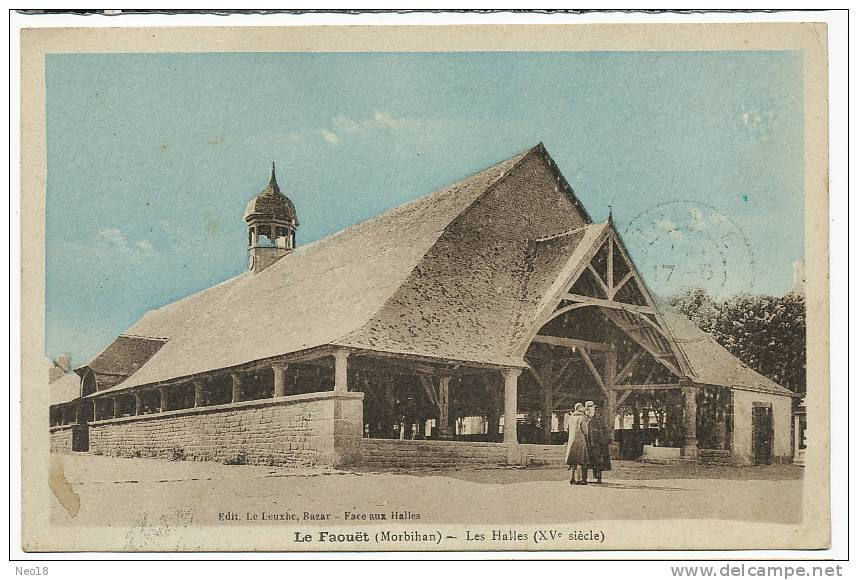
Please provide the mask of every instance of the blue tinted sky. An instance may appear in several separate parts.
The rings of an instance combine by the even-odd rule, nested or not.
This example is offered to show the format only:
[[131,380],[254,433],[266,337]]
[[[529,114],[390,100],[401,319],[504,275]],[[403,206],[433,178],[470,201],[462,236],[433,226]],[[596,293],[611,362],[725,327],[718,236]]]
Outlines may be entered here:
[[310,242],[424,194],[543,141],[594,220],[606,219],[609,205],[634,258],[655,291],[662,295],[696,282],[723,296],[742,291],[782,294],[792,286],[792,261],[803,257],[802,58],[800,52],[686,53],[621,53],[162,54],[54,55],[47,56],[47,224],[46,353],[52,357],[66,351],[81,365],[149,309],[155,308],[242,272],[246,263],[246,234],[242,214],[247,201],[267,184],[270,161],[277,161],[279,185],[294,201],[301,221],[298,243]]

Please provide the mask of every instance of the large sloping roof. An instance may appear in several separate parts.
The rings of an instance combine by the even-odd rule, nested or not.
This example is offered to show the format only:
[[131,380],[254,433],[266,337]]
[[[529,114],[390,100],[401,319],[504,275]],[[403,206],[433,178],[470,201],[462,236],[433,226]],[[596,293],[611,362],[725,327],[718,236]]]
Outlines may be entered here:
[[751,369],[717,342],[714,337],[703,331],[691,320],[682,314],[660,305],[665,320],[672,331],[680,347],[684,351],[691,368],[693,379],[696,383],[722,386],[771,394],[793,396],[793,392]]
[[[544,150],[539,148],[525,158],[475,201],[468,209],[449,223],[444,232],[382,308],[362,327],[337,341],[340,345],[490,364],[524,366],[524,361],[514,348],[535,317],[534,304],[552,282],[557,260],[536,260],[536,240],[559,231],[586,230],[590,220],[579,208],[573,193],[564,189],[564,183]],[[566,256],[575,249],[584,236],[569,235],[561,242]]]
[[[545,150],[539,147],[527,151],[443,189],[326,238],[299,248],[258,274],[245,273],[214,287],[146,314],[124,334],[129,335],[168,339],[153,357],[126,380],[110,390],[117,390],[174,379],[325,345],[337,344],[340,339],[360,329],[377,314],[400,288],[452,222],[529,154]],[[508,357],[485,362],[509,363]],[[352,346],[373,347],[365,344],[347,341]]]
[[[131,375],[108,392],[173,380],[328,345],[489,365],[525,366],[520,350],[532,324],[567,278],[602,239],[609,224],[593,224],[544,148],[540,145],[452,185],[324,239],[298,248],[258,274],[246,273],[145,315],[88,365],[99,373]],[[790,392],[748,368],[685,318],[667,311],[667,322],[692,366],[693,381],[786,395]]]

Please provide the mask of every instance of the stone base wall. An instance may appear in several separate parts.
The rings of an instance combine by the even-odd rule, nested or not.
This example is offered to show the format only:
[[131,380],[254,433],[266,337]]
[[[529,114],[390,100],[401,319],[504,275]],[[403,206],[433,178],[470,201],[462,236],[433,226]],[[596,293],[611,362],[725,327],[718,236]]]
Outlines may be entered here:
[[523,465],[565,465],[565,444],[556,445],[542,444],[520,444],[518,446],[522,459],[519,463]]
[[508,464],[508,446],[502,443],[489,443],[456,441],[372,439],[362,439],[363,466],[378,468],[449,467],[487,467]]
[[250,401],[93,422],[89,426],[89,452],[95,454],[129,457],[149,457],[177,460],[194,460],[241,464],[348,466],[359,462],[363,420],[363,393],[345,393],[321,392],[280,398]]
[[74,433],[72,425],[64,425],[50,428],[50,453],[71,453],[73,450],[73,437]]

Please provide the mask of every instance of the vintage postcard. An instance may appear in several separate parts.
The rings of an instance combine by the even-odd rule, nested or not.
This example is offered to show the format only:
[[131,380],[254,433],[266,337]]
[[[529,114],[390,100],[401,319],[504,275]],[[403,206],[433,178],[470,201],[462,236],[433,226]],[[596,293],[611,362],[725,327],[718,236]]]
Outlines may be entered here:
[[828,208],[827,28],[824,22],[701,24],[31,28],[21,31],[21,156],[23,548],[28,551],[499,551],[813,549],[829,547]]

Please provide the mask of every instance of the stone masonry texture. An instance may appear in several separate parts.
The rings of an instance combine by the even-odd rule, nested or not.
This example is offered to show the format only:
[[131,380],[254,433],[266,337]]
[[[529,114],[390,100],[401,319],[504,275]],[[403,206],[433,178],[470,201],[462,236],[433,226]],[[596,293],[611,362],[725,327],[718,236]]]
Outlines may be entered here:
[[363,464],[368,467],[389,468],[438,467],[485,467],[507,464],[507,445],[500,443],[481,443],[454,441],[420,440],[404,440],[364,439],[362,443]]
[[115,456],[277,465],[304,465],[345,466],[359,461],[363,397],[361,393],[334,394],[328,392],[275,399],[258,400],[198,409],[189,409],[148,416],[131,417],[95,422],[90,425],[89,437],[90,453]]
[[73,430],[72,425],[65,426],[52,428],[50,432],[50,453],[72,453]]

